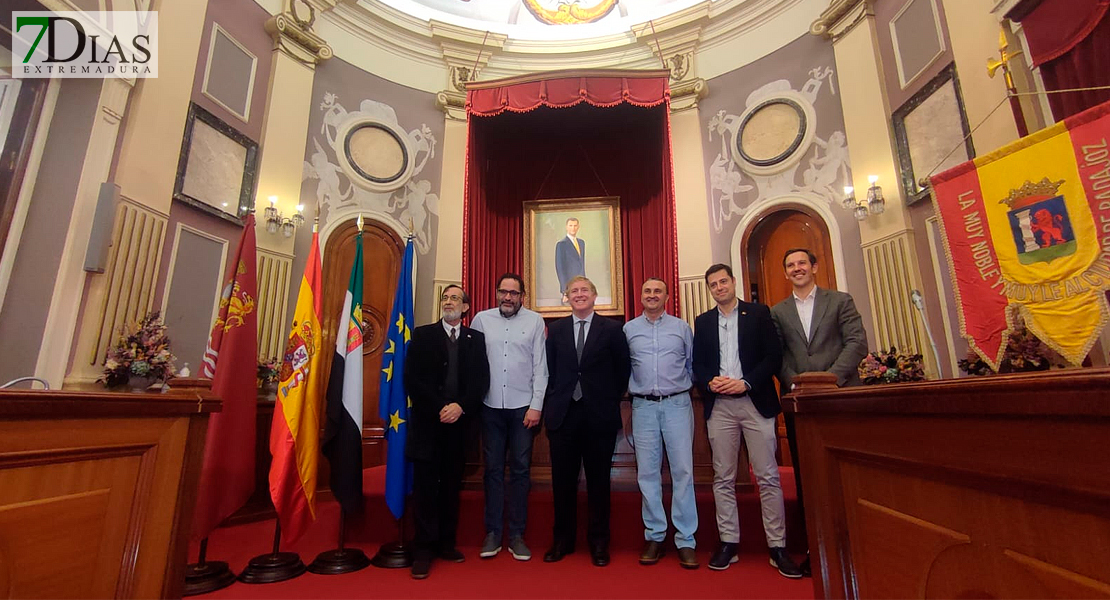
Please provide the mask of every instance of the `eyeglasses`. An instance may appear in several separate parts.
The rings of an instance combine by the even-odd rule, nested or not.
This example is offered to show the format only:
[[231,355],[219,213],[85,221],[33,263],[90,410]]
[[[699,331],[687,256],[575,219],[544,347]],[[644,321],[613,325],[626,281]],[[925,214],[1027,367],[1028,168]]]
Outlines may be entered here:
[[464,301],[463,297],[459,295],[446,295],[446,294],[441,297],[441,301],[445,302],[450,301],[458,303],[463,303]]
[[512,290],[498,289],[497,294],[501,296],[509,296],[513,298],[519,298],[523,293],[517,290]]

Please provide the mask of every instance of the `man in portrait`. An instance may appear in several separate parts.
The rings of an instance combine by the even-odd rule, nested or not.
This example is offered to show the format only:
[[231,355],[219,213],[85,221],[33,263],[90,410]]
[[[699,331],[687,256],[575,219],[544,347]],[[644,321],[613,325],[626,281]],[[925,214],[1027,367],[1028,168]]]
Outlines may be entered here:
[[563,301],[565,304],[568,300],[566,292],[567,286],[573,277],[585,275],[585,242],[577,237],[579,226],[579,220],[573,216],[566,220],[566,236],[556,243],[555,256],[556,270]]

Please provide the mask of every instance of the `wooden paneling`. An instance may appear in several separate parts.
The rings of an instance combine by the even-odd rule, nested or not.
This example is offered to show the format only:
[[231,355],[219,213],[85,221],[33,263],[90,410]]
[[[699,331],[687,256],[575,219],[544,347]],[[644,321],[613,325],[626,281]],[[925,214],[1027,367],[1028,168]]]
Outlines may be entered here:
[[[363,234],[363,379],[363,468],[384,464],[384,425],[378,414],[379,389],[382,355],[404,249],[403,243],[391,229],[372,220],[365,222]],[[348,285],[354,257],[356,226],[353,220],[337,228],[328,238],[323,259],[323,277],[324,291],[322,323],[324,359],[321,365],[321,373],[329,373],[335,345],[335,329]],[[326,472],[321,472],[318,480],[321,486],[327,485]]]
[[798,379],[801,389],[783,405],[796,413],[816,594],[826,598],[937,598],[982,597],[1041,598],[1110,597],[1110,485],[1104,448],[1110,436],[1110,405],[1106,401],[1110,369],[1050,372],[835,390],[835,382],[812,384],[813,374]]
[[221,405],[204,388],[185,388],[164,394],[115,394],[103,392],[36,392],[0,390],[0,598],[88,598],[179,597],[184,580],[185,555],[208,416]]

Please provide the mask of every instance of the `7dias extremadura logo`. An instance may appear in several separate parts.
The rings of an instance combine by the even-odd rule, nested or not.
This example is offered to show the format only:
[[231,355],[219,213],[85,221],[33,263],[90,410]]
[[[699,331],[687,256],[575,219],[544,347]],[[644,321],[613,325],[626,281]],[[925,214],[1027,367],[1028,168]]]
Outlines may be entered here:
[[15,78],[103,78],[108,77],[157,78],[158,64],[158,26],[157,13],[153,11],[55,12],[45,11],[17,11],[13,13],[12,74]]

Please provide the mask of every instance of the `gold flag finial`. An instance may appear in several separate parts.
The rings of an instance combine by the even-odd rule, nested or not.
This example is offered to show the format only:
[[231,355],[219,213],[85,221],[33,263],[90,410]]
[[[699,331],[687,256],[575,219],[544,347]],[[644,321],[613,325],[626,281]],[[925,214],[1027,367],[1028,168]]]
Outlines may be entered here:
[[363,217],[364,216],[360,213],[357,220],[357,226],[360,233],[362,232],[364,223]]

